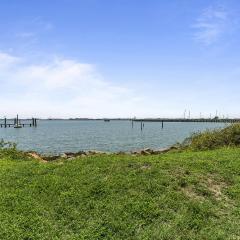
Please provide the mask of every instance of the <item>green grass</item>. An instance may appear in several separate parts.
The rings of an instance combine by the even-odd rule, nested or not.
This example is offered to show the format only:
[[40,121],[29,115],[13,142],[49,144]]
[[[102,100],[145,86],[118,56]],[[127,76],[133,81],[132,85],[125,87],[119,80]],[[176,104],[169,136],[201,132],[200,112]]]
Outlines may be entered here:
[[240,148],[223,148],[218,150],[197,152],[186,151],[182,152],[171,152],[166,154],[149,156],[93,156],[67,161],[61,160],[54,162],[44,163],[28,158],[24,155],[14,150],[0,150],[0,239],[6,240],[22,239],[27,240],[34,239],[61,239],[65,240],[70,239],[169,239],[240,239]]

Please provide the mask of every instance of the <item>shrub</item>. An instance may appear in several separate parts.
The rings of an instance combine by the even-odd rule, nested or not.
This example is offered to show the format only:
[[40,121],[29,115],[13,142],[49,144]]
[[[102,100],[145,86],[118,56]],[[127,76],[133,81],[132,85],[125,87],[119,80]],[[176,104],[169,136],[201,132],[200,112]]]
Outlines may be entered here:
[[189,148],[193,150],[203,150],[214,149],[226,146],[240,146],[240,125],[239,123],[235,123],[223,129],[209,130],[206,131],[202,133],[196,133],[194,134],[190,137],[185,140],[182,145],[182,148]]
[[2,139],[0,141],[0,150],[7,149],[16,149],[16,143],[8,142],[7,142]]
[[24,157],[25,156],[24,152],[17,150],[17,145],[16,143],[8,142],[7,142],[2,139],[0,141],[0,157],[5,156],[7,156],[12,159],[19,159]]

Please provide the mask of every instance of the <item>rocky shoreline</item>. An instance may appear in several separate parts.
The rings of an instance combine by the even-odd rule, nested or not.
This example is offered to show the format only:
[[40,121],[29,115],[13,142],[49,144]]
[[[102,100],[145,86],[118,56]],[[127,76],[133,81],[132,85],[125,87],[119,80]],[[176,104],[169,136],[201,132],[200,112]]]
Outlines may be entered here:
[[89,156],[104,155],[127,155],[134,156],[149,155],[153,155],[162,154],[168,152],[172,150],[176,150],[179,149],[175,146],[171,146],[171,147],[155,150],[148,148],[137,151],[128,152],[124,152],[122,151],[113,153],[111,152],[106,152],[94,150],[85,151],[73,152],[66,152],[58,155],[54,155],[50,156],[40,154],[34,151],[25,152],[28,156],[41,161],[48,162],[60,159],[64,159],[71,160],[76,158]]

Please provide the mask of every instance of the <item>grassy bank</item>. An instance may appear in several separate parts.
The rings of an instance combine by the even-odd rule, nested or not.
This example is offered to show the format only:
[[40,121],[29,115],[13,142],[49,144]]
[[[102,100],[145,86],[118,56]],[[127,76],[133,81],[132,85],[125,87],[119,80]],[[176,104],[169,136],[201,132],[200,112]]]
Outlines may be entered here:
[[90,156],[69,161],[62,160],[46,163],[40,162],[15,151],[0,150],[0,239],[92,239],[211,239],[240,239],[240,148],[222,148],[217,150],[196,152],[187,151],[147,156]]
[[236,124],[232,124],[227,127],[213,130],[208,130],[204,132],[195,133],[184,141],[181,145],[180,147],[189,149],[194,150],[208,150],[215,149],[223,147],[240,147],[240,123],[234,123]]

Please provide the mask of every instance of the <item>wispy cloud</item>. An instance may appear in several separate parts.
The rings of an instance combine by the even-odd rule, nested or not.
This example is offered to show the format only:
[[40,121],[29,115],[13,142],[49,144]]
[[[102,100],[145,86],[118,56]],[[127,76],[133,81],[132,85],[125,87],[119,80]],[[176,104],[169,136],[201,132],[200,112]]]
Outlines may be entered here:
[[196,21],[196,23],[192,26],[195,30],[194,37],[194,39],[200,42],[205,45],[210,45],[216,42],[228,29],[229,18],[229,14],[225,8],[221,7],[209,7],[205,9],[204,9],[201,15]]
[[46,21],[39,17],[35,17],[37,18],[29,19],[28,21],[24,21],[17,24],[16,24],[18,27],[16,31],[15,29],[15,34],[13,35],[19,39],[19,40],[30,41],[37,41],[39,36],[40,37],[43,34],[53,30],[54,29],[54,25],[50,22]]
[[9,55],[10,54],[0,52],[0,70],[3,72],[7,70],[5,69],[9,69],[12,66],[19,63],[20,59],[17,57]]

